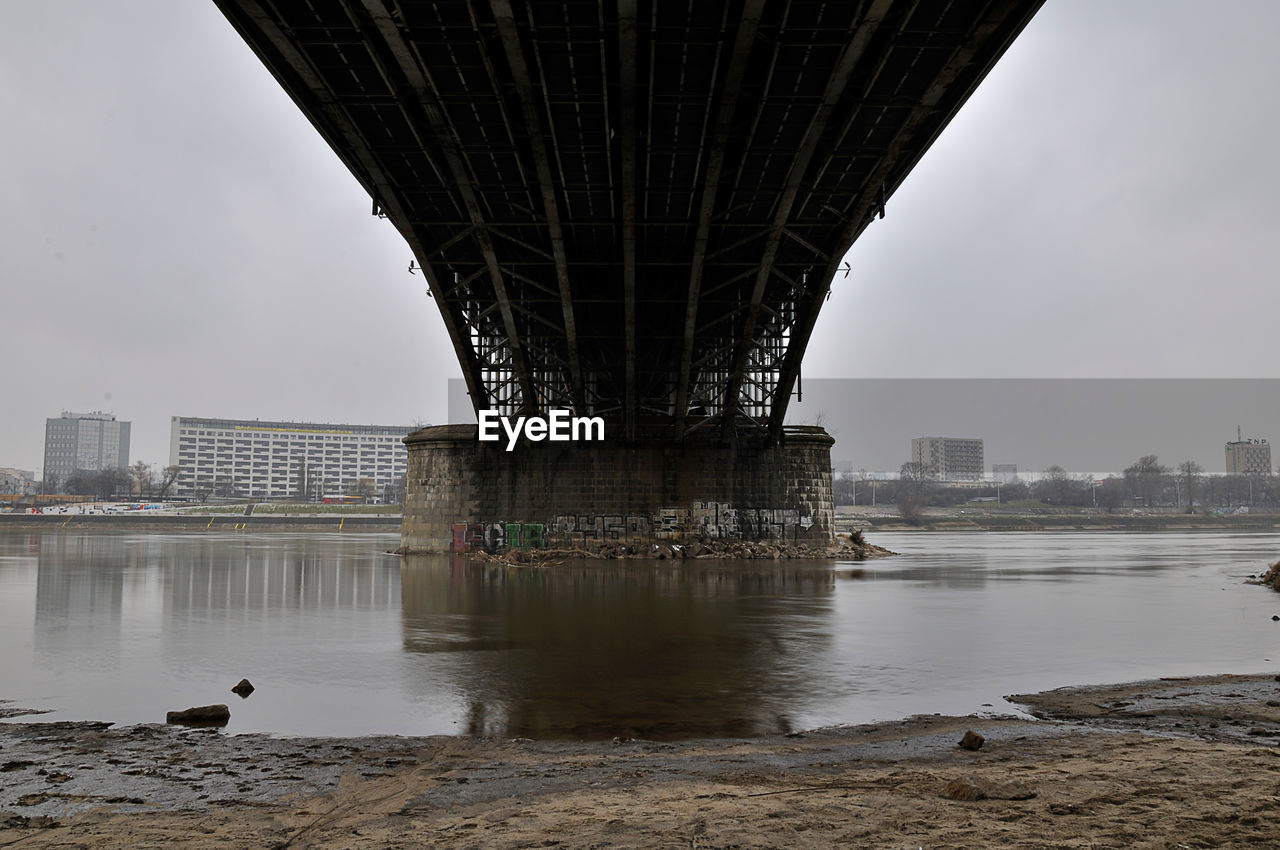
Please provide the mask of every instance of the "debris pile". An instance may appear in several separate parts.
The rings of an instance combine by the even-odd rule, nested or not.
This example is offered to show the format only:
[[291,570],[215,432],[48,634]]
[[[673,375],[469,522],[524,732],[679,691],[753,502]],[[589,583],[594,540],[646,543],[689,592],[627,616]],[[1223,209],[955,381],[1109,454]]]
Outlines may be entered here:
[[640,543],[623,543],[619,541],[601,541],[567,547],[524,550],[515,549],[495,554],[477,551],[468,554],[473,560],[512,564],[525,564],[543,567],[561,565],[566,559],[625,559],[648,560],[725,559],[755,560],[826,559],[862,560],[897,554],[887,549],[868,543],[859,530],[851,535],[839,534],[831,547],[779,541],[750,541],[718,538]]
[[1280,592],[1280,560],[1269,566],[1268,570],[1256,578],[1251,576],[1247,583],[1262,585]]

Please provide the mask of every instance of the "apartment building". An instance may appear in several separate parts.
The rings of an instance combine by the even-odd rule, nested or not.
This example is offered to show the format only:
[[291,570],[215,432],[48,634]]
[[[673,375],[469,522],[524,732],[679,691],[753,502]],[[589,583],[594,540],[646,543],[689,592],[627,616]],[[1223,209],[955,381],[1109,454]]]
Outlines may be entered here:
[[225,497],[279,499],[290,498],[321,499],[326,495],[348,493],[359,482],[371,483],[373,494],[381,494],[406,475],[408,453],[401,439],[414,429],[408,426],[385,426],[172,417],[169,464],[182,468],[176,484],[178,496],[197,497],[211,494]]
[[131,422],[118,421],[114,415],[98,411],[84,414],[78,414],[64,411],[60,417],[46,419],[43,479],[50,489],[64,485],[78,470],[95,471],[114,467],[123,469],[129,466]]
[[1225,448],[1227,474],[1238,475],[1269,475],[1271,471],[1271,450],[1267,439],[1253,439],[1247,440],[1240,439],[1226,443]]
[[912,439],[912,460],[926,477],[942,481],[982,481],[985,468],[983,439],[939,437],[922,437]]

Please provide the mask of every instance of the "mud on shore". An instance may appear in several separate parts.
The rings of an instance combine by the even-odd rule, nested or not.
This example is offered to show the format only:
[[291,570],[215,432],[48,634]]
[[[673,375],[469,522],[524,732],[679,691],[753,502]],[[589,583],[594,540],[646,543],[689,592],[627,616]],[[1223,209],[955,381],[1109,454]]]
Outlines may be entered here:
[[[0,723],[0,847],[412,847],[830,847],[1162,847],[1275,846],[1280,834],[1280,681],[1272,674],[1178,679],[1012,696],[1037,717],[928,717],[756,739],[585,742],[383,737],[344,739],[275,738],[148,725],[114,729],[103,723]],[[978,752],[956,747],[967,729],[987,739]]]

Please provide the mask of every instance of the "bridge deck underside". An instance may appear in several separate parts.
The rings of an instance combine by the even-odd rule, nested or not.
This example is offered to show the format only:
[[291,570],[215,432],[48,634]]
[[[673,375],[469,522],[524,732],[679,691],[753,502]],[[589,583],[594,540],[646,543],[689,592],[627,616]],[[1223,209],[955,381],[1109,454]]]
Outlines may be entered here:
[[469,3],[396,0],[217,0],[219,6],[409,242],[451,335],[475,405],[510,411],[562,407],[614,417],[633,434],[638,422],[667,421],[678,435],[704,424],[771,426],[777,435],[816,316],[847,250],[1038,7],[1040,0],[930,2],[778,0],[720,3],[701,0],[478,0]]

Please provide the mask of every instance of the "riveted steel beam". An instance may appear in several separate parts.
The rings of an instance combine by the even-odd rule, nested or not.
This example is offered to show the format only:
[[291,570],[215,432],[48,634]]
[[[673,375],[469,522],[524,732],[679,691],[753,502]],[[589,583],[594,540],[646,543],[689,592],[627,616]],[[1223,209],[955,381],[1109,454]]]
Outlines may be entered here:
[[739,407],[739,392],[747,365],[748,355],[755,342],[754,337],[762,300],[783,235],[810,162],[820,143],[822,134],[855,69],[892,4],[894,0],[876,0],[861,18],[826,87],[821,105],[815,110],[790,166],[786,186],[779,200],[765,247],[740,336],[734,363],[722,400],[723,427],[726,432],[731,428]]
[[624,326],[625,392],[623,405],[624,437],[629,443],[635,439],[638,401],[636,303],[636,239],[637,145],[636,108],[637,82],[637,15],[636,0],[618,0],[618,46],[619,50],[621,185],[622,263],[624,306]]
[[426,73],[382,0],[359,0],[388,49],[428,123],[436,144],[442,153],[454,183],[454,188],[464,205],[483,255],[495,296],[499,306],[516,376],[521,390],[523,408],[532,409],[537,405],[537,396],[521,345],[520,337],[498,258],[482,209],[454,137],[447,125],[444,110],[437,101]]
[[[809,295],[798,304],[799,315],[780,369],[768,424],[770,440],[775,443],[780,439],[791,394],[800,371],[801,363],[820,311],[847,252],[882,207],[883,200],[895,190],[1030,19],[1039,4],[1030,9],[1019,0],[1004,0],[992,4],[957,48],[904,121],[882,159],[862,185],[826,265],[811,281]],[[984,66],[974,68],[979,54],[988,57]]]
[[693,248],[675,405],[675,434],[683,435],[689,399],[689,392],[696,335],[696,327],[704,266],[713,214],[728,142],[747,64],[756,36],[765,0],[747,0],[738,24],[731,56],[727,68],[713,135],[711,139]]
[[509,0],[491,0],[491,6],[520,103],[540,189],[558,282],[564,334],[567,348],[573,403],[576,412],[586,413],[586,403],[573,302],[558,201],[553,180],[548,148],[535,100],[531,78]]

